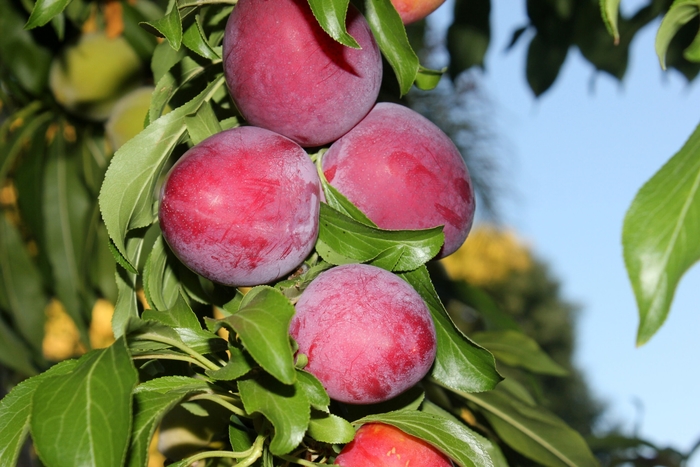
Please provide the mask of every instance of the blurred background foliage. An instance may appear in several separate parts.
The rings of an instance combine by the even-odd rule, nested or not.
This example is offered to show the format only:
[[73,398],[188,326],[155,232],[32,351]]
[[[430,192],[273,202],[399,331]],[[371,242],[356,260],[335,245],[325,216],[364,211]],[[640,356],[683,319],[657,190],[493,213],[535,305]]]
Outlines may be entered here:
[[[147,0],[74,1],[47,25],[29,30],[24,28],[33,6],[31,0],[0,0],[0,271],[0,396],[25,377],[41,372],[54,363],[112,343],[110,320],[117,298],[116,279],[121,278],[109,249],[110,243],[97,206],[97,197],[107,165],[115,150],[144,126],[151,88],[160,70],[150,62],[160,43],[138,23],[162,18],[167,3]],[[424,62],[430,62],[437,49],[447,50],[449,67],[436,91],[412,91],[402,101],[437,123],[456,143],[469,166],[480,202],[481,218],[493,222],[477,225],[461,250],[430,269],[437,289],[460,329],[496,354],[501,372],[521,389],[587,437],[603,465],[681,466],[690,454],[658,447],[625,433],[601,432],[598,423],[605,410],[574,363],[577,305],[567,302],[549,268],[517,234],[500,226],[498,203],[507,192],[502,163],[491,150],[498,138],[488,125],[489,100],[468,70],[483,66],[490,43],[491,0],[455,0],[453,20],[442,43],[422,21],[408,28],[409,38]],[[513,32],[510,46],[529,37],[525,77],[536,97],[550,89],[570,51],[577,48],[594,69],[623,80],[629,57],[629,47],[637,32],[667,12],[672,0],[650,0],[632,14],[620,19],[620,42],[616,46],[600,18],[599,0],[526,0],[529,22]],[[697,76],[700,65],[687,61],[682,53],[698,32],[698,21],[690,21],[671,42],[666,63],[691,81]],[[530,366],[508,349],[520,342],[540,359]],[[393,73],[386,72],[382,99],[399,100]],[[536,465],[512,449],[504,451],[511,465]],[[188,51],[187,56],[195,64],[198,56]]]

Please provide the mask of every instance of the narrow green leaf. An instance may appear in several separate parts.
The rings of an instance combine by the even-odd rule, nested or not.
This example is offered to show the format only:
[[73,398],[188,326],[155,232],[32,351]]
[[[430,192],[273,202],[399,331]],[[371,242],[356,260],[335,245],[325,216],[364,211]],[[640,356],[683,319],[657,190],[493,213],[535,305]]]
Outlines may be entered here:
[[622,238],[625,262],[637,302],[640,318],[636,344],[641,345],[648,341],[661,326],[667,317],[676,287],[682,276],[700,257],[700,243],[694,240],[700,235],[700,126],[698,126],[685,144],[638,192],[625,217]]
[[71,373],[44,379],[35,392],[32,406],[31,431],[35,446],[43,463],[53,467],[87,465],[98,467],[110,467],[124,464],[131,429],[132,409],[132,392],[138,381],[138,375],[133,365],[123,337],[108,348],[90,352],[81,358]]
[[456,462],[460,467],[494,467],[480,436],[464,425],[437,414],[407,410],[367,416],[352,423],[356,425],[374,422],[392,425],[408,434],[424,440],[438,449]]
[[31,376],[38,373],[33,363],[32,352],[13,330],[0,318],[0,363],[24,375]]
[[396,74],[402,96],[408,92],[413,84],[420,66],[419,61],[409,42],[402,20],[390,0],[365,0],[365,14],[380,49]]
[[51,377],[66,374],[73,370],[78,360],[66,360],[54,366],[45,372],[28,379],[14,387],[11,392],[0,400],[0,467],[15,467],[19,453],[27,437],[29,431],[33,397],[36,390],[42,382]]
[[[177,55],[171,58],[178,59],[178,67],[171,66],[157,82],[152,96],[148,120],[150,122],[157,120],[165,111],[166,107],[171,99],[179,89],[204,72],[205,68],[189,57]],[[156,63],[154,54],[154,58],[153,67]],[[168,46],[168,50],[173,49]]]
[[18,158],[27,146],[28,142],[32,139],[37,131],[45,129],[45,125],[52,117],[51,113],[43,113],[38,115],[30,111],[35,107],[31,105],[7,118],[3,129],[7,129],[12,124],[18,122],[23,122],[19,128],[15,129],[10,139],[6,142],[4,140],[7,135],[2,135],[4,136],[0,141],[2,151],[0,151],[0,183],[4,183],[6,177],[9,170],[15,165]]
[[390,231],[368,226],[353,219],[335,210],[325,203],[321,203],[317,251],[326,261],[336,265],[359,262],[371,262],[377,266],[396,271],[410,271],[432,259],[439,251],[444,241],[441,227],[422,230]]
[[144,292],[150,306],[156,310],[168,310],[174,306],[180,294],[180,287],[178,279],[175,273],[176,260],[169,250],[162,236],[163,235],[159,235],[151,251],[148,256],[144,269],[143,276],[143,282]]
[[46,24],[62,12],[71,0],[37,0],[26,24],[25,25],[25,29],[32,29]]
[[330,404],[330,398],[319,380],[312,374],[302,370],[297,370],[297,381],[296,385],[306,396],[311,406],[318,411],[328,412],[328,407]]
[[333,39],[346,46],[357,49],[361,48],[354,38],[347,32],[346,25],[346,16],[349,4],[349,0],[309,0],[308,2],[315,17],[321,26]]
[[51,266],[56,294],[79,329],[83,342],[89,342],[86,324],[89,318],[90,308],[94,300],[89,298],[88,291],[85,287],[87,272],[83,266],[85,240],[93,207],[93,199],[80,177],[81,162],[78,154],[73,151],[63,138],[63,126],[60,125],[49,148],[44,176],[43,209],[44,227],[44,246]]
[[134,391],[134,415],[132,431],[126,466],[131,467],[143,467],[147,466],[149,447],[150,443],[158,424],[164,415],[187,396],[206,391],[210,388],[203,381],[192,378],[180,377],[164,377],[151,380],[136,387]]
[[206,374],[214,380],[217,381],[233,381],[243,376],[253,369],[255,363],[250,356],[237,347],[229,346],[230,357],[226,365],[218,370],[207,370]]
[[222,320],[238,335],[245,348],[261,367],[284,384],[293,384],[296,380],[293,354],[289,338],[289,326],[294,313],[294,306],[278,290],[265,286],[260,286],[254,288],[244,296],[238,311]]
[[174,50],[179,50],[183,40],[183,36],[182,19],[178,7],[177,0],[170,0],[165,16],[157,20],[141,23],[142,27],[154,34],[165,38]]
[[284,455],[289,453],[301,443],[310,421],[310,407],[309,402],[304,393],[295,385],[285,385],[271,377],[264,375],[258,379],[243,380],[238,382],[238,386],[245,410],[251,414],[256,412],[265,416],[272,424],[275,430],[270,445],[270,451],[276,455]]
[[168,71],[186,57],[187,51],[181,48],[177,51],[171,47],[167,42],[162,42],[156,46],[152,55],[150,66],[153,76],[154,82],[157,83],[165,76]]
[[209,102],[205,102],[195,114],[185,117],[185,122],[192,144],[198,144],[205,139],[213,135],[222,131],[221,127],[212,107]]
[[499,390],[476,394],[471,394],[455,391],[464,398],[473,402],[479,406],[499,436],[511,447],[522,454],[548,467],[597,467],[599,463],[591,452],[582,436],[557,417],[541,407],[529,405]]
[[204,34],[201,22],[201,12],[196,15],[195,21],[187,28],[182,39],[183,43],[186,47],[204,58],[214,61],[215,60],[220,60],[221,58],[220,54],[211,47]]
[[101,212],[109,233],[118,251],[134,266],[135,258],[127,254],[125,242],[126,235],[129,230],[150,225],[155,220],[154,205],[158,199],[155,188],[160,172],[175,146],[179,143],[186,130],[185,117],[197,111],[203,103],[209,100],[224,81],[222,76],[213,81],[196,97],[186,104],[161,117],[124,145],[117,151],[107,171],[99,196]]
[[49,68],[51,63],[52,55],[48,49],[36,43],[31,33],[23,28],[24,18],[23,14],[18,11],[11,0],[0,0],[0,45],[0,53],[3,65],[15,78],[16,83],[37,97],[47,87]]
[[620,0],[600,0],[600,8],[603,21],[609,33],[613,36],[615,45],[619,45],[620,38],[618,26]]
[[182,293],[178,293],[174,305],[167,310],[160,311],[152,309],[143,311],[141,318],[145,320],[153,320],[158,321],[172,328],[188,328],[197,331],[201,330],[201,326],[197,317],[188,304]]
[[557,376],[568,376],[568,371],[553,360],[541,349],[535,340],[518,331],[510,330],[504,331],[490,331],[474,333],[471,337],[476,342],[490,351],[497,359],[510,366],[521,367],[535,373]]
[[416,270],[399,275],[411,284],[426,302],[431,312],[435,325],[437,337],[437,356],[430,375],[448,388],[465,392],[481,392],[493,389],[502,378],[497,372],[493,355],[483,348],[474,343],[457,329],[439,299],[430,279],[427,269],[423,266]]
[[341,417],[331,414],[323,412],[313,411],[309,422],[308,433],[312,438],[323,443],[338,444],[342,444],[349,443],[354,438],[355,432],[354,426]]
[[487,293],[480,289],[465,282],[461,281],[453,283],[454,289],[460,301],[479,312],[485,324],[486,330],[490,331],[501,330],[511,330],[520,331],[520,327],[513,317],[499,308],[495,302]]
[[687,60],[691,62],[700,63],[700,30],[699,30],[691,44],[685,49],[683,53],[683,57]]
[[319,176],[321,180],[325,198],[325,203],[337,211],[361,223],[372,227],[376,227],[376,225],[341,193],[334,187],[328,183],[323,172],[319,161],[317,163]]
[[676,0],[668,11],[664,16],[657,32],[655,43],[655,49],[661,65],[662,69],[666,70],[666,54],[672,39],[680,29],[698,15],[700,8],[700,2],[697,0]]
[[[139,315],[138,299],[137,294],[137,278],[136,269],[132,272],[118,265],[115,276],[117,286],[118,296],[112,320],[112,328],[114,335],[118,338],[124,334],[127,325],[131,319],[138,319]],[[137,266],[142,254],[148,232],[145,228],[129,232],[125,241],[126,254],[133,259]]]
[[29,343],[36,354],[41,354],[44,329],[45,316],[44,311],[47,301],[41,274],[37,267],[33,262],[23,242],[20,234],[4,215],[0,214],[0,307],[10,312],[15,324],[27,343]]

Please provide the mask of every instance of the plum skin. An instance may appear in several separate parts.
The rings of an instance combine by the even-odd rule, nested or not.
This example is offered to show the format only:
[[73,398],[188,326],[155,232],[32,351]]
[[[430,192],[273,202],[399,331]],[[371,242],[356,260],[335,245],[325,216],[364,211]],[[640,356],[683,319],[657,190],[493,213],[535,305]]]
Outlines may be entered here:
[[300,352],[308,356],[308,365],[304,368],[318,378],[332,399],[351,404],[367,404],[385,401],[398,395],[418,383],[430,370],[436,354],[436,333],[430,312],[420,296],[409,284],[390,272],[374,266],[358,264],[350,264],[335,267],[322,273],[310,283],[297,302],[295,315],[290,326],[290,334],[298,343]]
[[464,242],[471,228],[475,211],[475,197],[468,169],[455,145],[445,133],[423,116],[401,105],[390,103],[378,103],[360,123],[332,145],[322,160],[323,172],[329,183],[344,195],[382,229],[423,229],[444,225],[445,243],[437,257],[445,257],[457,250]]
[[318,24],[305,0],[240,0],[228,20],[223,41],[224,72],[230,93],[240,112],[249,123],[275,131],[307,147],[324,145],[333,141],[348,131],[370,111],[378,95],[382,77],[381,55],[366,21],[355,7],[350,5],[347,16],[347,30],[361,46],[361,50],[351,48],[334,41]]
[[404,24],[411,24],[424,18],[434,11],[443,4],[446,0],[391,0],[391,2],[399,14]]
[[354,439],[341,450],[334,463],[343,467],[403,467],[407,466],[414,467],[453,467],[452,462],[442,453],[425,441],[410,435],[393,426],[380,423],[368,423],[359,428]]
[[318,220],[320,208],[320,181],[314,165],[301,147],[289,139],[270,131],[254,127],[240,127],[217,133],[189,149],[170,170],[161,191],[159,218],[163,236],[175,255],[189,268],[212,281],[231,286],[250,286],[268,283],[288,274],[299,266],[313,249],[318,233]]

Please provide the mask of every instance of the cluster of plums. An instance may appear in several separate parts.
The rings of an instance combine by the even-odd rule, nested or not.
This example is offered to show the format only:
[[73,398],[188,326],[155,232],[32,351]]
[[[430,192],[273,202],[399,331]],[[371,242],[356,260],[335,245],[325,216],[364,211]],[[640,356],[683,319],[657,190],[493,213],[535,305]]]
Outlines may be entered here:
[[[159,219],[164,238],[181,261],[198,274],[219,283],[237,287],[272,283],[294,272],[315,248],[322,191],[318,172],[304,148],[330,147],[322,158],[322,171],[327,181],[365,213],[381,229],[419,229],[444,226],[445,243],[438,256],[452,254],[466,239],[474,215],[474,195],[467,168],[453,142],[431,122],[408,108],[396,104],[376,103],[382,78],[382,57],[365,18],[351,4],[347,14],[347,30],[362,47],[356,50],[336,42],[322,30],[305,0],[239,0],[227,23],[223,45],[224,73],[230,94],[248,125],[217,133],[188,150],[169,172],[161,192]],[[428,373],[436,354],[436,334],[430,312],[418,293],[398,276],[374,266],[355,264],[335,267],[317,276],[299,298],[289,332],[309,360],[305,369],[317,377],[334,400],[356,405],[383,402],[409,389]]]

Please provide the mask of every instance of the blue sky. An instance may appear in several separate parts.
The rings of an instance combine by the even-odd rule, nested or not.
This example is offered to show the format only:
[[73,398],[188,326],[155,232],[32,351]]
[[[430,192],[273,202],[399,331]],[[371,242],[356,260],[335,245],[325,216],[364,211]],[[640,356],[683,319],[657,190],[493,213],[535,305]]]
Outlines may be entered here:
[[[510,53],[504,51],[514,29],[526,24],[525,1],[494,1],[492,15],[492,43],[480,81],[492,106],[490,112],[497,140],[496,151],[504,163],[503,180],[511,192],[503,200],[504,223],[513,226],[562,281],[564,297],[582,307],[578,322],[577,362],[585,372],[596,394],[610,406],[605,424],[621,424],[630,435],[638,424],[639,435],[663,446],[687,450],[700,438],[700,371],[695,364],[700,356],[700,321],[699,317],[700,265],[687,274],[680,284],[669,319],[656,336],[643,348],[635,348],[637,310],[622,260],[621,231],[623,217],[638,188],[681,147],[700,121],[700,84],[687,84],[679,74],[662,72],[652,46],[658,23],[645,28],[633,42],[627,76],[622,83],[595,71],[577,52],[571,52],[553,88],[536,100],[529,90],[524,75],[527,38],[523,38]],[[435,14],[435,25],[448,21],[450,1]],[[622,9],[633,10],[641,1],[622,0]],[[700,467],[700,454],[696,454],[690,465]]]

